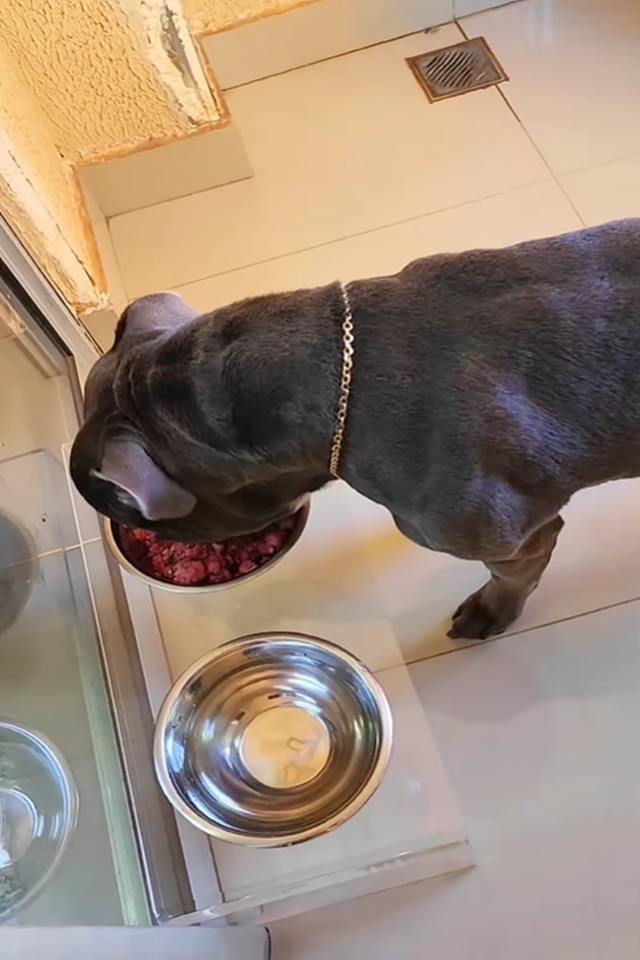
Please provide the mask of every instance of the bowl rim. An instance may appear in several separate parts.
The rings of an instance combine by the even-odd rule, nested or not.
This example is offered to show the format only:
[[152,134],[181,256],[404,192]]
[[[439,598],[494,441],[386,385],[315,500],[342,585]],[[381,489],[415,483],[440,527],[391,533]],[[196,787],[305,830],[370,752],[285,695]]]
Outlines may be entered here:
[[38,897],[58,869],[77,825],[79,810],[79,796],[77,786],[69,764],[60,750],[47,736],[36,730],[19,723],[5,716],[0,715],[0,729],[8,729],[18,733],[33,743],[43,752],[57,769],[63,789],[65,812],[64,832],[50,864],[22,898],[11,907],[0,911],[0,923],[9,918],[15,916]]
[[[393,715],[384,688],[372,671],[357,657],[333,642],[301,632],[287,631],[266,631],[246,635],[227,641],[199,658],[176,679],[164,700],[156,719],[153,744],[154,764],[158,782],[166,798],[179,813],[196,828],[217,840],[248,847],[282,847],[294,845],[328,833],[350,820],[371,798],[381,783],[391,755],[393,740]],[[164,737],[170,712],[186,686],[206,667],[213,663],[232,647],[239,648],[262,642],[267,643],[276,639],[290,641],[331,653],[345,665],[354,670],[367,685],[375,701],[380,720],[381,734],[377,758],[368,778],[356,796],[340,810],[318,824],[277,836],[254,836],[237,833],[210,822],[195,811],[176,790],[168,770],[164,748]]]
[[287,540],[281,549],[255,570],[229,581],[217,584],[203,584],[191,585],[173,584],[153,577],[140,570],[126,556],[118,544],[115,527],[122,525],[106,517],[102,517],[102,526],[104,539],[112,555],[123,569],[140,579],[151,587],[175,593],[190,594],[217,592],[235,588],[266,572],[278,563],[290,552],[300,539],[307,525],[311,507],[309,497],[291,514],[296,517],[296,522]]

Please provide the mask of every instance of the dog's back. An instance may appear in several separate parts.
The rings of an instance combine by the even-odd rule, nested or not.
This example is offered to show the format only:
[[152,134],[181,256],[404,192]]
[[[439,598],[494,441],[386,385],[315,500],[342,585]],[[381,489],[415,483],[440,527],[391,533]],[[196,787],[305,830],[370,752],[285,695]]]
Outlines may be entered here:
[[[410,516],[430,516],[428,540],[435,547],[465,554],[455,538],[473,538],[469,504],[486,478],[500,478],[534,509],[560,509],[576,490],[616,478],[640,475],[640,220],[632,220],[501,249],[432,257],[412,262],[396,276],[358,283],[354,291],[358,322],[356,385],[362,407],[356,402],[350,428],[367,454],[364,493],[381,502],[409,503]],[[392,460],[376,455],[381,448],[393,451]],[[454,535],[450,527],[454,517],[462,518]],[[478,522],[479,537],[485,521],[482,509]],[[501,509],[497,497],[492,508]]]

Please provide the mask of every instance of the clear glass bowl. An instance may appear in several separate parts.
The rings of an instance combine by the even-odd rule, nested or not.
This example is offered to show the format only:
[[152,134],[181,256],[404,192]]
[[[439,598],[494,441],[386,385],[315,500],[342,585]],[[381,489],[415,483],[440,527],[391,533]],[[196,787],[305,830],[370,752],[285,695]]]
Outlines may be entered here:
[[69,767],[57,748],[42,735],[6,719],[0,721],[0,921],[8,920],[40,894],[59,865],[77,822],[78,795]]

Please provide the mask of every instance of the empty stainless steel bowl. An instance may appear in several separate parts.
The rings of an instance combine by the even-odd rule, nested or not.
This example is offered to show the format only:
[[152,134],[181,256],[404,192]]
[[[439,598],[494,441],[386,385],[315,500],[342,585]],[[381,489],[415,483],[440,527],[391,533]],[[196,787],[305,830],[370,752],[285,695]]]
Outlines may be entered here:
[[120,565],[130,573],[138,577],[150,586],[168,591],[186,594],[215,592],[235,587],[263,574],[282,560],[299,540],[306,526],[310,510],[310,500],[306,499],[295,512],[295,524],[285,544],[263,564],[253,571],[226,582],[214,584],[184,585],[170,583],[151,576],[138,568],[126,555],[120,545],[118,533],[118,524],[103,517],[103,531],[105,541],[111,553]]
[[298,634],[268,633],[245,637],[223,645],[194,664],[174,685],[160,712],[156,725],[155,760],[158,779],[169,801],[192,824],[218,839],[252,846],[284,846],[319,836],[347,821],[366,803],[381,781],[391,752],[392,718],[387,699],[378,681],[356,658],[327,641]]

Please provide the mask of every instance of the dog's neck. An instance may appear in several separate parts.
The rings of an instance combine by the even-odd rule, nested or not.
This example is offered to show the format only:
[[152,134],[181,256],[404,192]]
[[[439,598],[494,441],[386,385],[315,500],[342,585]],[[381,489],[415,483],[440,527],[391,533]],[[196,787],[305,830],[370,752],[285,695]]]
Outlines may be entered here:
[[[265,466],[272,462],[275,471],[301,470],[314,478],[314,486],[330,479],[329,463],[336,422],[342,355],[342,330],[344,303],[339,283],[325,287],[257,298],[223,308],[194,321],[157,348],[152,366],[155,385],[143,406],[153,408],[153,392],[167,398],[175,387],[183,390],[179,407],[190,414],[194,436],[223,450],[229,441]],[[193,383],[199,385],[197,403],[190,388]],[[179,356],[181,369],[173,371],[172,360]],[[207,384],[211,393],[203,400],[202,384]],[[193,417],[193,411],[198,409],[201,422]]]
[[[330,458],[338,420],[341,375],[343,362],[345,302],[339,282],[324,287],[263,297],[227,307],[211,315],[211,331],[218,342],[227,343],[227,381],[239,442],[272,455],[275,468],[301,468],[325,482],[331,479]],[[394,278],[350,282],[348,292],[355,335],[352,377],[339,474],[358,490],[387,468],[380,460],[375,427],[376,410],[384,401],[394,404],[404,385],[407,345],[399,334],[398,324],[403,313],[402,292]]]

